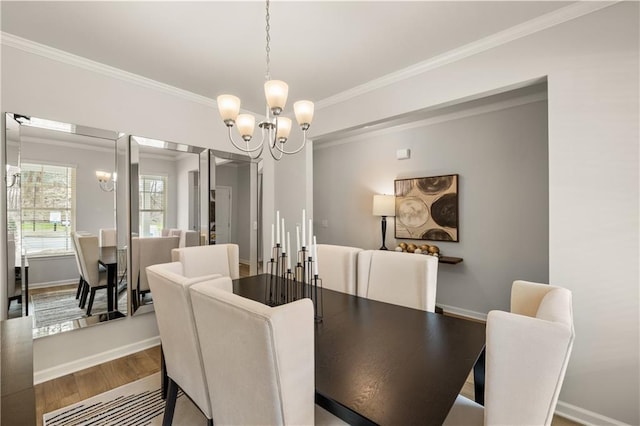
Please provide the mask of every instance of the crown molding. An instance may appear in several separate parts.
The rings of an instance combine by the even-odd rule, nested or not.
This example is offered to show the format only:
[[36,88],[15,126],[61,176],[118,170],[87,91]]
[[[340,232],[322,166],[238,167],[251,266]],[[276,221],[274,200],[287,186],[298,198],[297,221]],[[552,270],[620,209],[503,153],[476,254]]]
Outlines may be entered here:
[[[316,102],[316,111],[403,80],[408,79],[431,70],[463,59],[507,43],[611,6],[623,0],[614,0],[610,1],[579,1],[570,5],[452,50],[424,61],[373,80]],[[4,32],[0,32],[1,44],[54,60],[142,86],[217,109],[216,100],[104,64]]]
[[2,45],[15,48],[25,52],[37,55],[104,75],[181,98],[217,109],[217,105],[215,100],[198,94],[163,83],[132,73],[107,65],[42,44],[4,32],[0,32]]
[[580,1],[499,32],[462,46],[413,65],[365,83],[324,99],[316,103],[316,110],[328,107],[381,88],[416,76],[426,72],[466,58],[538,32],[597,11],[620,2],[621,0],[608,1],[610,2],[590,1]]

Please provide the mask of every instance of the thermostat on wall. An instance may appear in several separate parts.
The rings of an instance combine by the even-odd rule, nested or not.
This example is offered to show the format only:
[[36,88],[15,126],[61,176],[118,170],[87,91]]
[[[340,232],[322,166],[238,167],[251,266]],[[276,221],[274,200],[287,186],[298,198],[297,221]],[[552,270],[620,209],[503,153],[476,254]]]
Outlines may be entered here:
[[400,149],[396,151],[396,156],[398,160],[409,159],[410,157],[411,152],[410,149]]

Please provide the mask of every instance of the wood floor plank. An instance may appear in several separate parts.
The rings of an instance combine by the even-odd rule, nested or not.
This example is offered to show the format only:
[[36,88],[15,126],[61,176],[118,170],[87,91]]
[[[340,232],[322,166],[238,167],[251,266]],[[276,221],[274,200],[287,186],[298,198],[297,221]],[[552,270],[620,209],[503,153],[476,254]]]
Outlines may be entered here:
[[74,373],[76,381],[79,395],[83,399],[91,397],[104,392],[110,389],[106,376],[100,366],[96,366]]

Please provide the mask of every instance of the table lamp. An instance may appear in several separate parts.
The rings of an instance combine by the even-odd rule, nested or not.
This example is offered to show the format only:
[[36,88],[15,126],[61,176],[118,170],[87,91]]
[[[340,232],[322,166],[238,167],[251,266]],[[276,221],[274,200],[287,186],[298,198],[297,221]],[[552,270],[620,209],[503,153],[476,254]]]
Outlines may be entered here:
[[374,195],[373,202],[373,215],[382,217],[381,221],[382,235],[382,245],[379,250],[388,250],[385,245],[386,229],[386,217],[391,215],[391,217],[395,216],[395,195]]

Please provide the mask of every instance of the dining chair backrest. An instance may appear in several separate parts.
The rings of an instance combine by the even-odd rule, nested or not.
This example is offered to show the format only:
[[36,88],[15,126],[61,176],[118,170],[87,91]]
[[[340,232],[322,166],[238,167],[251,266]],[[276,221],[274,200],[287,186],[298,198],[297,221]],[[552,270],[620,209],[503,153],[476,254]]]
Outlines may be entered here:
[[433,256],[418,254],[409,254],[392,251],[374,250],[366,250],[358,253],[357,274],[357,291],[359,296],[371,299],[431,312],[435,312],[438,266],[438,258]]
[[358,253],[364,251],[359,248],[336,245],[317,244],[317,250],[318,262],[322,267],[322,286],[325,288],[345,293],[356,295],[357,273],[357,263]]
[[489,312],[487,320],[485,419],[486,424],[541,424],[550,425],[563,381],[573,345],[574,335],[571,292],[564,288],[551,285],[516,280],[511,287],[511,312],[497,311]]
[[116,229],[99,229],[99,247],[110,247],[117,246],[117,233]]
[[79,253],[77,238],[78,234],[77,233],[72,231],[71,234],[71,239],[74,251],[74,255],[78,272],[81,277],[84,277],[84,273],[81,264],[80,260]]
[[200,232],[191,230],[186,230],[181,233],[180,237],[180,241],[179,248],[186,247],[191,247],[200,245]]
[[15,247],[15,239],[11,236],[7,241],[7,297],[10,298],[15,296],[19,294],[21,290],[20,288],[16,286],[16,279],[15,268],[16,264]]
[[196,283],[201,282],[228,291],[232,291],[232,283],[230,278],[217,275],[193,278],[187,278],[178,274],[182,266],[177,262],[153,265],[146,268],[149,285],[153,295],[156,318],[158,325],[167,374],[196,404],[208,418],[212,418],[211,407],[200,348],[200,343],[198,339],[189,291],[189,287]]
[[99,263],[99,246],[98,237],[94,235],[80,235],[76,234],[77,251],[83,278],[88,283],[90,287],[95,287],[100,285]]
[[572,349],[575,334],[573,325],[572,296],[571,291],[558,286],[522,281],[514,281],[511,290],[511,312],[493,310],[487,315],[486,337],[485,406],[480,405],[459,394],[444,423],[445,426],[551,425]]
[[214,244],[216,245],[199,246],[180,248],[172,251],[172,261],[179,261],[183,267],[183,275],[187,277],[194,277],[216,273],[236,279],[239,278],[239,248],[237,244]]
[[[132,243],[132,263],[134,283],[138,280],[140,292],[144,292],[149,290],[149,286],[146,267],[152,265],[171,262],[171,253],[172,249],[177,248],[179,243],[179,236],[169,236],[167,237],[137,237],[135,245]],[[137,274],[139,274],[139,280]]]
[[203,282],[190,287],[194,314],[211,402],[214,424],[226,425],[257,424],[276,424],[309,425],[314,424],[315,394],[314,387],[314,319],[313,306],[310,299],[302,299],[281,306],[271,307],[213,287]]

